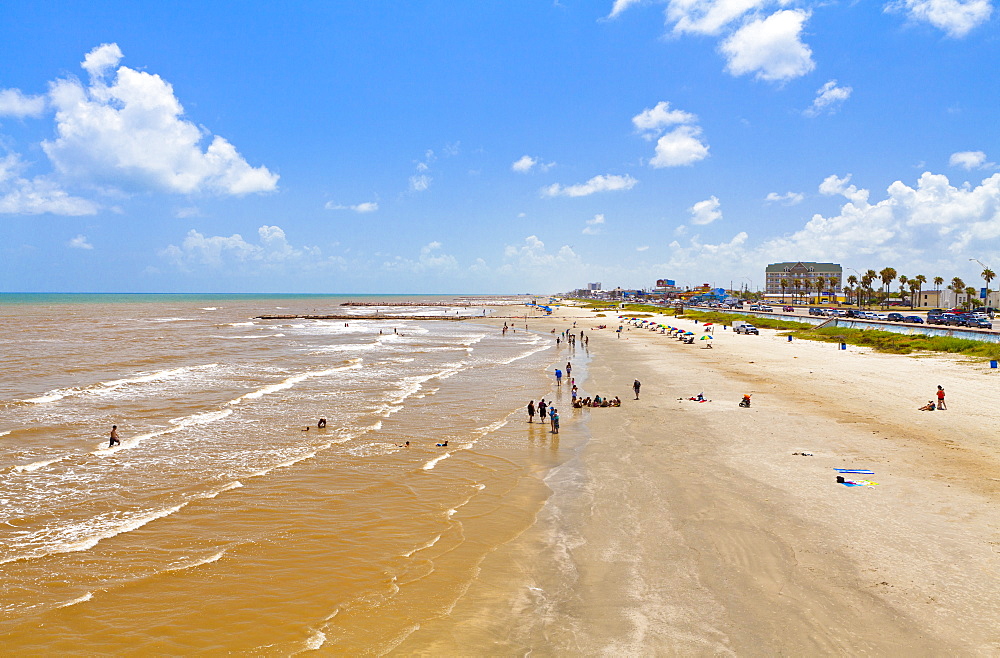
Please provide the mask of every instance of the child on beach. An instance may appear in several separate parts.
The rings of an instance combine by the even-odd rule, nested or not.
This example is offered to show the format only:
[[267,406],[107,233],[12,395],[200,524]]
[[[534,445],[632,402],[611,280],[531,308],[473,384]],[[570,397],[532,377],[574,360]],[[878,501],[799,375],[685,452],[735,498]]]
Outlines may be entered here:
[[533,420],[535,413],[535,406],[533,401],[529,401],[527,408],[528,413],[529,417],[529,423],[533,422]]
[[937,410],[947,410],[945,402],[945,392],[942,386],[938,385],[937,388]]

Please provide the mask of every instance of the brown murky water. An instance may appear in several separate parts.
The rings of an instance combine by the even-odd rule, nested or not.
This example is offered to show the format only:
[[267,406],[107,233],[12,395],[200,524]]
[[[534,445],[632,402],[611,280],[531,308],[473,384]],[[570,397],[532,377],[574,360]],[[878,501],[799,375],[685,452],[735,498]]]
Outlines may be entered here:
[[[579,432],[556,436],[524,420],[523,405],[553,390],[546,369],[568,358],[566,347],[556,353],[551,335],[522,329],[505,335],[485,324],[388,318],[351,321],[253,320],[256,314],[331,311],[341,299],[152,297],[141,301],[94,296],[63,300],[40,298],[0,304],[0,647],[8,651],[47,653],[253,652],[285,655],[306,650],[378,654],[390,651],[429,619],[440,624],[477,576],[483,557],[530,525],[549,491],[541,479],[550,468],[568,460],[584,439]],[[399,308],[407,314],[454,313],[455,309]],[[109,449],[107,435],[117,423],[123,444]],[[578,378],[586,368],[584,355],[571,354]]]

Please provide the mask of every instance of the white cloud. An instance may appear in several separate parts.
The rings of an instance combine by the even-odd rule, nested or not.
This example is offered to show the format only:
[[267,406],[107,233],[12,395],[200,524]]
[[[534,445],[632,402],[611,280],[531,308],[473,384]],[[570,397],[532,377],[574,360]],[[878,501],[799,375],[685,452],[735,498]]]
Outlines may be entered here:
[[768,193],[765,200],[768,202],[777,202],[789,206],[800,204],[804,199],[804,194],[789,191],[782,195],[780,195],[774,192]]
[[98,205],[88,200],[70,195],[56,183],[46,177],[40,176],[29,179],[20,176],[24,166],[17,154],[11,153],[0,159],[0,214],[26,214],[33,215],[50,213],[52,214],[74,216],[95,214],[100,209]]
[[510,165],[512,170],[519,173],[528,173],[537,167],[538,171],[545,172],[557,165],[555,162],[543,163],[537,158],[527,155],[525,155]]
[[330,201],[325,204],[324,208],[328,210],[350,210],[361,214],[374,212],[378,210],[379,206],[377,202],[364,202],[353,205],[340,205]]
[[784,81],[803,76],[815,68],[810,48],[800,40],[804,23],[810,16],[810,12],[800,9],[778,11],[764,19],[756,19],[744,25],[721,44],[721,50],[728,60],[727,71],[735,76],[753,73],[757,79],[768,81]]
[[862,189],[860,190],[854,185],[848,185],[852,176],[849,173],[846,177],[840,178],[835,175],[830,175],[820,184],[818,189],[821,194],[829,196],[838,195],[842,195],[853,203],[862,204],[867,202],[870,191]]
[[992,13],[992,6],[989,0],[896,0],[886,5],[885,10],[904,13],[912,20],[931,24],[955,38],[963,37],[976,27],[988,21]]
[[711,35],[719,34],[723,29],[749,12],[769,4],[771,0],[670,0],[666,12],[667,21],[674,23],[673,30],[675,34],[689,33]]
[[580,260],[570,246],[566,245],[561,247],[553,254],[548,253],[543,242],[534,235],[526,237],[522,245],[505,245],[504,254],[505,264],[499,269],[500,273],[507,274],[522,272],[550,272],[553,267],[563,267],[569,265],[580,265]]
[[637,131],[646,139],[651,141],[663,133],[666,127],[678,124],[691,124],[697,122],[697,116],[681,110],[671,110],[669,102],[662,101],[652,108],[646,108],[639,114],[633,117],[632,121]]
[[0,89],[0,116],[24,117],[28,116],[35,117],[39,116],[44,112],[46,104],[44,96],[26,96],[18,89]]
[[74,248],[88,250],[92,250],[93,246],[89,243],[87,237],[81,234],[70,240],[67,244],[69,247]]
[[803,112],[806,116],[815,117],[825,112],[832,114],[849,98],[853,90],[850,86],[838,87],[836,80],[830,80],[817,90],[817,94],[811,106]]
[[586,225],[582,232],[583,234],[594,235],[601,233],[601,227],[605,222],[605,216],[602,214],[597,214],[591,219],[586,221]]
[[227,140],[216,135],[203,152],[201,142],[206,136],[198,126],[183,118],[184,110],[174,94],[172,86],[157,75],[117,66],[122,55],[116,44],[105,44],[89,52],[81,66],[90,74],[90,85],[85,87],[75,79],[56,80],[50,87],[49,102],[56,111],[56,140],[42,142],[42,146],[59,173],[88,183],[117,185],[124,181],[139,188],[151,187],[177,193],[207,193],[238,195],[275,190],[278,176],[264,167],[251,167]]
[[986,154],[982,151],[967,151],[963,152],[957,152],[952,154],[949,159],[949,165],[954,166],[961,167],[967,170],[978,169],[988,169],[995,168],[996,164],[991,162],[986,162]]
[[259,244],[247,242],[239,233],[228,236],[206,236],[193,229],[189,231],[180,246],[170,245],[160,252],[161,256],[177,268],[186,271],[201,267],[216,269],[238,268],[250,265],[256,267],[273,268],[288,264],[302,266],[303,262],[311,264],[322,254],[317,247],[294,247],[289,243],[283,230],[277,226],[262,225],[258,230]]
[[709,199],[695,203],[690,209],[691,217],[691,223],[697,225],[707,225],[721,218],[720,203],[719,199],[713,195]]
[[644,0],[614,0],[614,2],[610,13],[607,18],[615,18],[627,9],[642,2]]
[[427,190],[430,184],[433,179],[430,176],[423,174],[411,176],[409,179],[409,190],[415,192],[422,192]]
[[528,155],[525,155],[511,165],[511,169],[516,172],[523,173],[527,173],[537,164],[537,160]]
[[644,252],[648,250],[650,246],[646,245],[636,247],[636,251],[639,252]]
[[201,216],[201,212],[199,208],[192,206],[181,208],[174,212],[176,218],[182,219]]
[[576,197],[587,196],[599,192],[626,190],[630,190],[639,182],[628,174],[623,176],[615,175],[598,175],[581,184],[565,186],[554,184],[541,190],[542,196],[547,197],[565,196],[570,197]]
[[454,272],[458,269],[458,260],[453,256],[443,252],[442,243],[435,240],[421,247],[419,257],[415,260],[397,256],[394,260],[383,263],[383,267],[389,271],[414,273],[413,274]]
[[659,138],[655,149],[656,155],[650,162],[651,167],[659,168],[690,165],[709,156],[709,147],[700,140],[702,130],[697,126],[689,126],[685,125],[677,128]]

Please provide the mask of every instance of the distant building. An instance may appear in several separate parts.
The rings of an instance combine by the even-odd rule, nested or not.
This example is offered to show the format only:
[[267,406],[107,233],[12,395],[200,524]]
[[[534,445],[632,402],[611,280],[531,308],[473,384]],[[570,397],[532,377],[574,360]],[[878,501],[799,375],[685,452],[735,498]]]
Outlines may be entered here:
[[[821,276],[824,280],[823,294],[829,296],[836,297],[843,284],[843,269],[841,264],[799,261],[793,262],[774,263],[767,266],[765,272],[765,294],[772,295],[793,294],[797,293],[806,295],[815,294],[817,282]],[[797,289],[792,283],[799,280],[800,285]],[[784,280],[786,285],[781,286]]]
[[599,281],[595,283],[588,283],[587,285],[587,289],[591,291],[598,291],[602,289],[602,285]]

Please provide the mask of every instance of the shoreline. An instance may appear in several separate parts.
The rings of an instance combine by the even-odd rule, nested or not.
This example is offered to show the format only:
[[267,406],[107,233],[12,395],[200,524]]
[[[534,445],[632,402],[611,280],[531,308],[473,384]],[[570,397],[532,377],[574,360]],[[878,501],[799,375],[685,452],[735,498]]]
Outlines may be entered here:
[[[661,334],[633,329],[616,338],[613,329],[593,331],[583,326],[591,338],[589,380],[581,390],[622,396],[622,408],[586,410],[591,437],[575,456],[543,477],[551,492],[532,526],[485,558],[476,580],[432,639],[420,633],[400,649],[442,651],[489,647],[500,652],[756,653],[993,654],[1000,650],[998,548],[1000,544],[998,422],[989,410],[1000,384],[987,369],[946,357],[912,357],[876,354],[862,347],[841,351],[821,342],[780,340],[768,329],[753,337],[718,331],[713,351],[681,343]],[[915,410],[939,381],[953,394],[952,410],[928,415]],[[868,468],[878,486],[849,488],[836,483],[834,468]],[[641,401],[631,400],[631,378],[643,381]],[[682,399],[704,391],[713,402],[700,404]],[[736,403],[747,392],[754,394],[751,409],[739,409]],[[543,326],[569,326],[557,312]],[[563,414],[563,431],[577,421]]]

